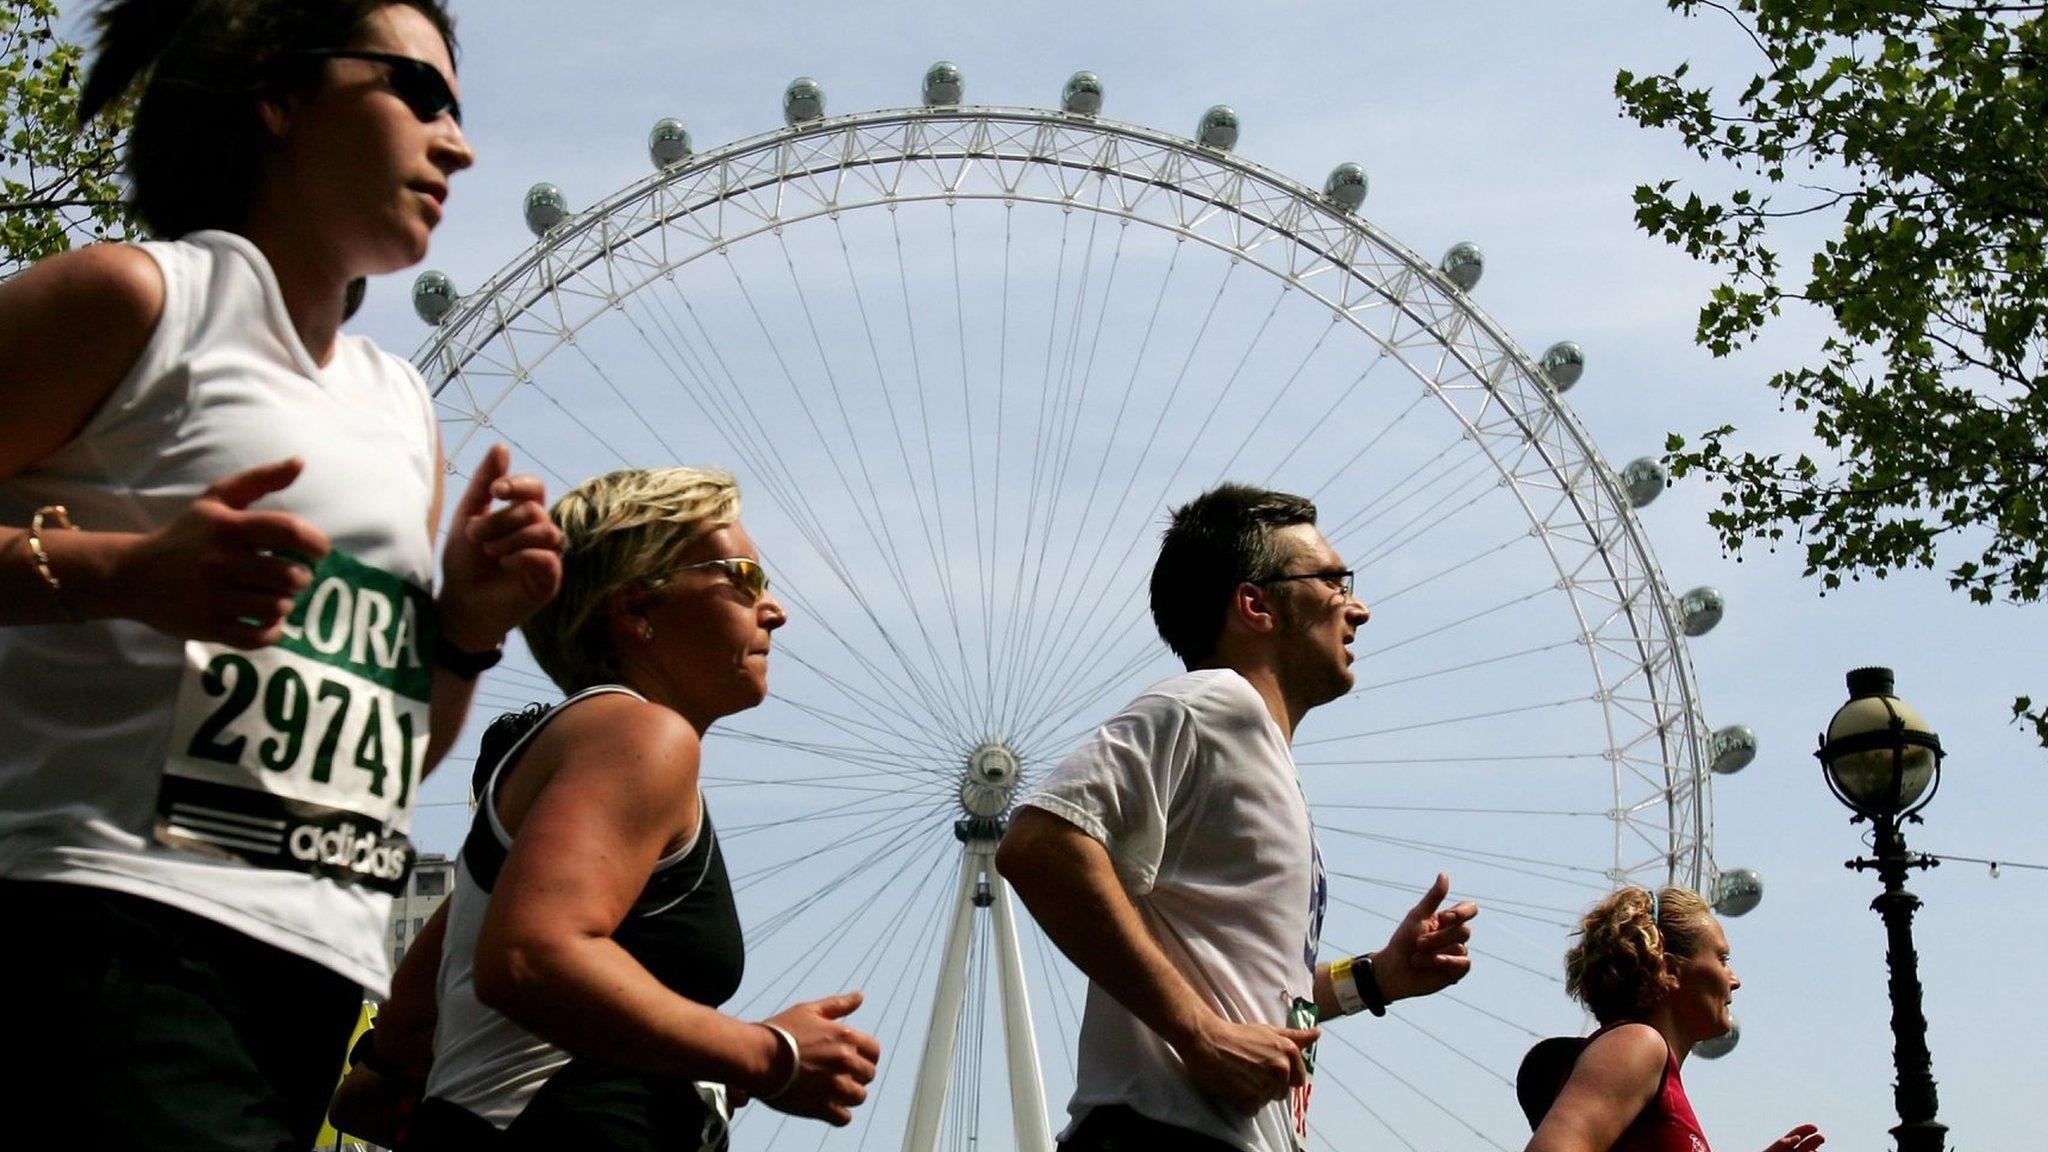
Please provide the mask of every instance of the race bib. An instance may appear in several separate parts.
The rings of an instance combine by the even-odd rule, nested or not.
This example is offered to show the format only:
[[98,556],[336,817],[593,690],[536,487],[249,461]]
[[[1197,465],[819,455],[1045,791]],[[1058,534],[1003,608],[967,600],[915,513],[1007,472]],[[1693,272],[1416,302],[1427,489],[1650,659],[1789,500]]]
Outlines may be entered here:
[[413,788],[421,773],[427,746],[435,616],[430,595],[403,579],[334,550],[315,568],[313,584],[297,599],[277,645],[247,653],[211,643],[189,642],[158,803],[155,838],[166,845],[267,868],[293,870],[396,895],[411,869],[413,850],[406,836]]
[[[1312,1044],[1302,1052],[1307,1076],[1303,1085],[1291,1089],[1289,1100],[1292,1134],[1297,1148],[1305,1147],[1308,1137],[1306,1118],[1313,1086],[1317,1044]],[[1299,996],[1290,997],[1287,1020],[1287,1027],[1295,1029],[1307,1029],[1316,1027],[1319,1019],[1319,1010],[1313,1001]]]

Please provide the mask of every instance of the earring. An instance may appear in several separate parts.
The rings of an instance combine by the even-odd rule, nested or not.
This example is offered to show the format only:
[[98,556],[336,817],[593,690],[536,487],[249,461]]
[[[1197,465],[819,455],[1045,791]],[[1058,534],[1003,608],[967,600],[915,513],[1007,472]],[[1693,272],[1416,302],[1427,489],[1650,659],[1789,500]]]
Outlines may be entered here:
[[640,638],[644,641],[651,641],[654,635],[654,631],[651,622],[647,622],[643,621],[640,628]]

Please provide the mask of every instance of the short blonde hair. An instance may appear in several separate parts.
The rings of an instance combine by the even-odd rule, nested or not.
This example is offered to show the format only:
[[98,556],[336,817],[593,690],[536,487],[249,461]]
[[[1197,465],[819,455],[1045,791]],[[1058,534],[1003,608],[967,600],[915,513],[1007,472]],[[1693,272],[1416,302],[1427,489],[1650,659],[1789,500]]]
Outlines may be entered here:
[[541,668],[565,692],[571,693],[617,677],[618,662],[601,614],[608,597],[635,582],[656,582],[677,565],[678,557],[705,534],[738,521],[741,498],[734,478],[724,470],[686,467],[618,470],[587,481],[556,501],[550,517],[565,536],[563,584],[558,595],[522,625],[522,633]]
[[1567,993],[1583,1002],[1601,1024],[1643,1017],[1676,981],[1676,961],[1693,955],[1708,938],[1713,917],[1707,901],[1689,889],[1667,886],[1654,895],[1644,888],[1623,888],[1599,902],[1582,917],[1576,942],[1566,955]]

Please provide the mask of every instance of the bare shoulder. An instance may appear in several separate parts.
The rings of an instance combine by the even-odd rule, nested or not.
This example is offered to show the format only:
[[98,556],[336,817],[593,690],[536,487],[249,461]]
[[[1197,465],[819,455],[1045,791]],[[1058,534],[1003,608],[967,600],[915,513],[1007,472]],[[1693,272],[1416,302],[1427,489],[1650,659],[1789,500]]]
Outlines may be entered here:
[[1664,1037],[1649,1024],[1627,1023],[1612,1029],[1591,1042],[1579,1059],[1574,1074],[1589,1073],[1611,1084],[1635,1086],[1642,1083],[1645,1094],[1654,1090],[1665,1066],[1669,1049]]
[[688,722],[670,709],[621,693],[609,693],[581,701],[561,714],[536,739],[531,753],[539,759],[557,762],[563,769],[607,771],[625,780],[664,786],[695,781],[699,768],[702,741]]
[[0,285],[0,347],[8,351],[0,365],[0,399],[11,413],[7,428],[0,436],[0,478],[12,475],[46,456],[76,436],[122,380],[147,345],[163,311],[166,293],[163,275],[154,259],[138,247],[110,242],[51,256]]
[[33,311],[41,321],[59,323],[105,335],[110,324],[115,331],[139,331],[145,338],[162,310],[166,289],[162,272],[154,258],[135,245],[104,242],[44,258],[0,286],[0,313],[11,321],[17,311]]

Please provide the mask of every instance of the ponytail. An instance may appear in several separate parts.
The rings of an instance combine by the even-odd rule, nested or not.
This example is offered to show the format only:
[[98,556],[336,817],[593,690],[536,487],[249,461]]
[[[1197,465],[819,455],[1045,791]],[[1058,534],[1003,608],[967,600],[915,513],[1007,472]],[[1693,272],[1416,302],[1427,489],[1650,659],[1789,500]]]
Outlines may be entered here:
[[1705,939],[1712,912],[1704,899],[1686,888],[1669,887],[1656,891],[1632,887],[1617,891],[1590,909],[1581,919],[1576,942],[1566,955],[1566,990],[1588,1008],[1601,1023],[1641,1017],[1675,983],[1674,959],[1691,955]]
[[81,92],[77,113],[81,127],[123,96],[145,74],[191,16],[206,0],[107,0],[94,11],[93,22],[99,29],[98,47]]

